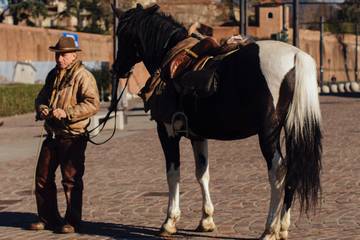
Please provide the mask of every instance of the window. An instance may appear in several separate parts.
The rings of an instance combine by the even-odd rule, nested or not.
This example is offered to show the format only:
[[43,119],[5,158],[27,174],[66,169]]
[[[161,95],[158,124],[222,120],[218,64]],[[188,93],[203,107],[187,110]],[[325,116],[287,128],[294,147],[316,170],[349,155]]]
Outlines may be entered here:
[[272,19],[273,17],[273,13],[271,12],[268,13],[268,18]]

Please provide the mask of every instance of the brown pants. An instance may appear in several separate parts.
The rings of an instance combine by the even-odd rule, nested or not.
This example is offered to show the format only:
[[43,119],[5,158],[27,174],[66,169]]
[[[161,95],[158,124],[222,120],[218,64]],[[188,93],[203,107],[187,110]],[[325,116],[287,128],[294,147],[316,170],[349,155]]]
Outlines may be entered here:
[[[82,201],[83,183],[82,179],[84,172],[85,152],[87,144],[87,141],[85,137],[80,136],[71,138],[61,137],[57,137],[53,139],[49,137],[43,142],[36,170],[35,191],[39,219],[49,225],[69,224],[75,227],[79,226],[81,220],[82,210]],[[65,194],[67,207],[63,223],[58,210],[57,199],[57,192],[55,180],[55,172],[59,165],[60,165],[62,177],[62,183]]]

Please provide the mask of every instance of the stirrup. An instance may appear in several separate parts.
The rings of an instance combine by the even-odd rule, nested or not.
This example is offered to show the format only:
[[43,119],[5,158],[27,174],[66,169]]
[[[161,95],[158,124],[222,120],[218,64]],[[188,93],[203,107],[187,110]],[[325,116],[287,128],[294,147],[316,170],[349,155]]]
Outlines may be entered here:
[[[175,134],[184,135],[182,136],[188,137],[189,135],[188,123],[188,119],[184,112],[176,112],[172,115],[171,126]],[[182,122],[182,125],[178,125],[181,124]]]

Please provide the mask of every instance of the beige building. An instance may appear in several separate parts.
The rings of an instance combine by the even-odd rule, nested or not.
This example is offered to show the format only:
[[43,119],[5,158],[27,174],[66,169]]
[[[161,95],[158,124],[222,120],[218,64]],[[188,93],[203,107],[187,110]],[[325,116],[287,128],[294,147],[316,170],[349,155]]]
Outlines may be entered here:
[[272,34],[278,33],[282,31],[284,27],[289,27],[289,7],[281,4],[275,4],[269,3],[271,4],[262,4],[255,6],[255,20],[252,26],[248,23],[247,34],[256,37],[260,39],[266,38],[270,38]]

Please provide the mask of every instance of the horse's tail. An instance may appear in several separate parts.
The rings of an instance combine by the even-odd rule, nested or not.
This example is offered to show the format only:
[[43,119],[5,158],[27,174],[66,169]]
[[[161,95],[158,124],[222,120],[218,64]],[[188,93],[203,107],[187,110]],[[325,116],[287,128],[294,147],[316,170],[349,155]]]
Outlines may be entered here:
[[321,127],[320,129],[321,116],[318,93],[316,64],[313,58],[304,52],[298,52],[295,56],[295,84],[293,97],[286,119],[285,127],[286,149],[286,156],[287,172],[285,180],[285,188],[294,190],[294,194],[298,196],[300,203],[300,208],[301,212],[308,212],[309,209],[315,209],[321,189],[320,179],[321,161],[322,148],[321,141]]

